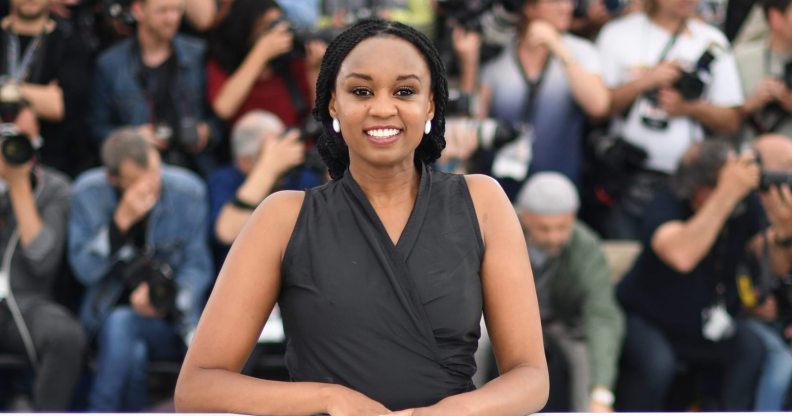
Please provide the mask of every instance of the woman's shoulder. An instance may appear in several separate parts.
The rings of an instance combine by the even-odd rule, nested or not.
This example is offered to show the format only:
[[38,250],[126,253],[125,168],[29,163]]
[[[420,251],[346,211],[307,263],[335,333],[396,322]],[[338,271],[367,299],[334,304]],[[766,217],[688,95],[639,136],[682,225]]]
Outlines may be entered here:
[[305,199],[306,191],[285,190],[272,193],[261,202],[255,211],[249,222],[249,227],[258,234],[264,234],[269,238],[273,238],[282,243],[283,248],[293,232]]
[[485,234],[491,220],[501,218],[505,212],[513,211],[511,203],[501,185],[493,178],[486,175],[478,174],[469,174],[464,176],[481,229],[482,239],[486,241]]

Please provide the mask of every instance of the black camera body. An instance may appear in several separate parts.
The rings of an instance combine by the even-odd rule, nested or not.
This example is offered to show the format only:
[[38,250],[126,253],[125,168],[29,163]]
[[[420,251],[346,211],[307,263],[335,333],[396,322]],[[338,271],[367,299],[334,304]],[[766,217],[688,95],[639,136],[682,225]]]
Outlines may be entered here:
[[692,71],[682,71],[679,79],[674,83],[673,87],[678,91],[686,101],[696,100],[702,96],[705,86],[704,78],[710,75],[712,62],[716,61],[716,56],[712,48],[708,48],[698,59]]
[[759,189],[759,190],[763,192],[769,191],[770,187],[776,186],[777,187],[786,184],[792,188],[792,171],[763,170],[761,171]]
[[133,290],[142,283],[147,283],[149,287],[149,300],[152,306],[167,316],[172,316],[176,311],[176,300],[177,288],[173,271],[168,264],[158,261],[152,252],[144,252],[127,261],[120,271],[120,277],[128,289]]

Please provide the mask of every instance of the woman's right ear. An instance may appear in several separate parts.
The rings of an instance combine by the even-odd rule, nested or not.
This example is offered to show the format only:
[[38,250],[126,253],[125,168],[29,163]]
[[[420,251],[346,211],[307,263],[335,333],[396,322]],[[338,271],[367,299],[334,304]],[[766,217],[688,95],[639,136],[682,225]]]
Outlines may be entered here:
[[337,112],[335,108],[335,103],[336,101],[335,96],[335,92],[332,92],[328,103],[328,111],[330,115],[333,119],[337,117]]

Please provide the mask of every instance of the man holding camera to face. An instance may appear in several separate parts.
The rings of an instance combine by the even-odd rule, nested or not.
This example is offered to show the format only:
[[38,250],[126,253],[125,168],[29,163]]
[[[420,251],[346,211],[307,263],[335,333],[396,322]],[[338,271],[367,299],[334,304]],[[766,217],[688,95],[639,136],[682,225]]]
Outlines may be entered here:
[[742,99],[737,69],[726,38],[720,31],[694,18],[697,0],[646,0],[646,12],[636,13],[608,24],[602,29],[597,42],[601,55],[604,80],[611,90],[613,98],[610,114],[612,118],[609,135],[623,152],[637,155],[620,168],[619,175],[625,178],[615,199],[607,227],[607,238],[637,238],[639,221],[646,205],[656,190],[665,183],[686,149],[703,138],[705,129],[717,133],[735,133],[740,127],[739,107]]
[[72,397],[81,374],[85,343],[85,336],[79,323],[68,310],[53,301],[56,281],[63,271],[70,184],[62,174],[34,163],[32,145],[23,143],[32,135],[37,135],[37,130],[20,132],[15,125],[4,124],[2,128],[7,132],[0,140],[0,267],[0,352],[26,355],[36,374],[33,392],[33,409],[37,411],[67,411],[71,409]]
[[306,163],[306,144],[299,139],[300,132],[296,130],[287,130],[281,120],[272,113],[259,110],[254,110],[241,117],[236,123],[231,133],[231,144],[234,161],[232,165],[219,168],[208,178],[207,182],[210,204],[210,221],[212,225],[216,267],[220,268],[231,245],[257,206],[270,194],[278,190],[299,190],[311,188],[322,183],[326,168],[318,159],[311,164],[322,164],[311,169]]
[[757,135],[773,132],[792,137],[792,72],[792,9],[790,0],[763,0],[763,6],[766,20],[770,30],[767,38],[743,44],[735,49],[735,55],[740,72],[742,85],[746,98],[743,108],[744,116],[748,119],[744,135],[747,140]]
[[92,97],[91,122],[93,137],[100,143],[111,131],[122,126],[133,125],[160,151],[166,163],[186,167],[200,174],[206,175],[214,168],[210,151],[219,136],[211,126],[204,103],[205,98],[204,45],[202,41],[177,33],[185,9],[185,0],[138,0],[132,3],[132,12],[137,22],[136,34],[104,52],[98,60]]
[[159,153],[138,128],[124,128],[113,133],[103,144],[101,155],[105,169],[97,168],[84,173],[75,182],[69,228],[69,259],[77,277],[88,289],[81,310],[81,318],[87,330],[96,336],[97,357],[95,378],[89,398],[89,411],[138,411],[146,405],[146,368],[149,359],[180,359],[200,315],[211,279],[212,267],[206,240],[207,222],[206,188],[198,177],[183,169],[161,165]]
[[[739,266],[749,254],[761,258],[766,252],[773,275],[783,275],[789,272],[792,256],[785,239],[792,234],[792,213],[781,197],[780,188],[787,194],[789,188],[772,186],[756,195],[762,174],[753,153],[737,156],[727,143],[713,139],[692,146],[685,154],[671,181],[671,190],[660,190],[648,207],[642,228],[643,251],[631,270],[618,286],[617,296],[627,314],[627,334],[623,349],[618,409],[637,411],[662,411],[679,361],[686,363],[694,371],[702,366],[717,367],[722,371],[721,410],[752,410],[757,382],[764,362],[765,349],[757,335],[738,314],[742,307],[738,294],[737,281]],[[770,227],[766,227],[765,210],[770,220]]]

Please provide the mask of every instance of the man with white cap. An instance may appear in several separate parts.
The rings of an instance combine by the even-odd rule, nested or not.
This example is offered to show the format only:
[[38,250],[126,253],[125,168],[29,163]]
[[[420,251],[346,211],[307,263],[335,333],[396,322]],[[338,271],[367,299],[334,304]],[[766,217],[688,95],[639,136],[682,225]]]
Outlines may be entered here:
[[612,392],[622,340],[624,325],[623,315],[617,305],[606,259],[599,240],[592,231],[576,218],[579,202],[577,190],[569,179],[558,173],[546,172],[533,175],[523,187],[517,199],[516,210],[525,233],[536,284],[544,335],[547,344],[557,347],[569,369],[571,410],[579,412],[611,411],[614,399]]

